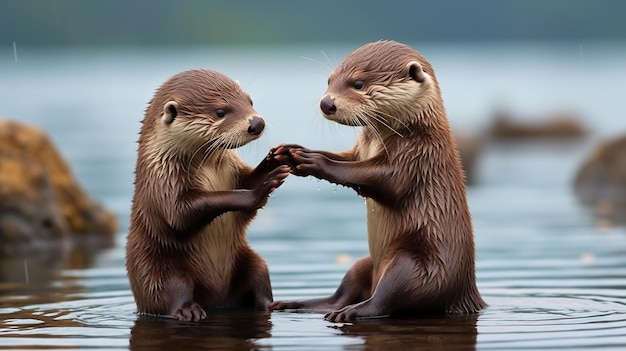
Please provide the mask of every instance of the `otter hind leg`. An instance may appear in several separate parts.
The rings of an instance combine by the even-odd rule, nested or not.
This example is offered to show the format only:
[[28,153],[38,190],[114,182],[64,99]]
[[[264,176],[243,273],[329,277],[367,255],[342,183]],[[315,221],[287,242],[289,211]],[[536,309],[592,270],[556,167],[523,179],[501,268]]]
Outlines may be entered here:
[[165,293],[169,302],[169,315],[174,317],[182,321],[198,321],[206,318],[207,314],[200,304],[194,301],[193,296],[194,288],[194,284],[191,279],[179,277],[171,277],[167,282]]
[[173,315],[176,318],[182,321],[199,321],[206,318],[207,315],[205,310],[196,302],[186,302],[178,309],[176,311]]
[[329,297],[303,300],[289,301],[278,301],[274,302],[269,305],[270,310],[301,309],[310,310],[314,312],[326,312],[339,309],[350,304],[362,301],[370,296],[372,284],[372,276],[373,266],[371,257],[367,256],[358,260],[348,271],[345,275],[335,293]]
[[425,272],[413,258],[405,254],[399,254],[390,261],[382,275],[371,297],[361,302],[346,306],[341,309],[326,314],[324,319],[335,322],[341,322],[363,318],[377,318],[386,317],[394,313],[405,312],[415,309],[432,309],[436,301],[426,297],[435,293],[430,291],[433,287],[429,287],[425,284],[426,274],[420,276],[419,272]]
[[273,297],[269,273],[268,268],[266,264],[263,260],[259,258],[260,262],[255,265],[255,276],[253,280],[252,290],[253,296],[253,303],[255,311],[269,311],[269,304],[273,301]]
[[266,263],[256,252],[249,250],[239,254],[235,266],[229,292],[229,300],[232,305],[239,308],[251,308],[258,311],[269,311],[268,306],[273,300],[269,271]]

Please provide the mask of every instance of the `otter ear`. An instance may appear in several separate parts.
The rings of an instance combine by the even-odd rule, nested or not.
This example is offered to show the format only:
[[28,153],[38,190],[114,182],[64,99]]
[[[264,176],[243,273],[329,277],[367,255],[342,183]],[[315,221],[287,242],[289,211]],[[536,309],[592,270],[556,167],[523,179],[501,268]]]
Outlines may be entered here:
[[164,106],[164,112],[162,116],[162,121],[168,124],[172,123],[177,116],[178,111],[178,104],[174,101],[168,101]]
[[425,81],[426,79],[426,74],[423,70],[422,66],[419,62],[415,61],[410,61],[407,65],[408,72],[412,79],[420,83]]

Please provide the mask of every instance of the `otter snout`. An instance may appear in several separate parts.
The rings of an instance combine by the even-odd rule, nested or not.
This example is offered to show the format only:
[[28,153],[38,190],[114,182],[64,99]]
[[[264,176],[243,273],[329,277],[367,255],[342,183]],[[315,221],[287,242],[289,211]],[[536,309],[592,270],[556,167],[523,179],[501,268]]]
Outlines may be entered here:
[[250,120],[250,124],[248,128],[248,133],[252,135],[257,135],[261,134],[264,129],[265,125],[264,121],[261,117],[255,116]]
[[330,95],[326,95],[321,99],[320,103],[320,107],[323,113],[327,115],[329,115],[334,114],[337,110],[337,108],[335,104],[334,105],[334,100]]

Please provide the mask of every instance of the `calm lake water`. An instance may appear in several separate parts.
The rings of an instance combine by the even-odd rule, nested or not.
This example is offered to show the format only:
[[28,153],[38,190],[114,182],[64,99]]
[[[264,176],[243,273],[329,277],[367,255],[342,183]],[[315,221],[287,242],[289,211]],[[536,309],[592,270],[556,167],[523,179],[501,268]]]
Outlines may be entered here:
[[[276,312],[269,314],[222,312],[199,324],[137,318],[124,267],[124,246],[130,210],[137,135],[145,107],[157,87],[172,74],[192,67],[216,69],[240,81],[254,99],[256,108],[269,122],[263,138],[241,150],[241,156],[255,164],[270,147],[282,142],[293,142],[314,148],[340,150],[352,144],[356,131],[328,123],[319,115],[317,100],[324,91],[329,70],[358,45],[238,48],[167,48],[156,50],[110,50],[48,51],[25,48],[0,47],[0,116],[36,124],[47,129],[86,190],[119,216],[120,229],[112,248],[78,248],[0,260],[0,349],[261,349],[289,350],[460,349],[546,349],[577,350],[626,348],[626,231],[623,227],[599,228],[591,211],[579,205],[570,188],[574,172],[597,140],[625,131],[624,98],[626,91],[626,47],[624,43],[538,43],[499,45],[415,45],[435,66],[453,128],[458,132],[477,133],[487,126],[493,109],[502,108],[531,117],[564,110],[579,113],[593,132],[586,140],[569,142],[486,143],[478,166],[477,183],[467,190],[474,221],[479,289],[490,306],[479,315],[463,318],[384,319],[342,324],[325,322],[320,314]],[[275,300],[331,294],[352,262],[367,253],[364,201],[350,190],[312,179],[290,177],[259,214],[248,232],[251,245],[269,262]]]

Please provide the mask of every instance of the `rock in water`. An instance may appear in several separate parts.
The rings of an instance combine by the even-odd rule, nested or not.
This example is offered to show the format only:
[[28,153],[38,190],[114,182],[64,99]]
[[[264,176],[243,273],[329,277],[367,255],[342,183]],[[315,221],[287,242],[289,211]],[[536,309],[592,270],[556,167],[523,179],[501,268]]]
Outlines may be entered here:
[[39,128],[8,120],[0,120],[0,238],[3,244],[3,251],[10,252],[13,244],[26,246],[51,239],[70,237],[74,234],[98,234],[111,236],[116,231],[117,223],[115,216],[100,204],[91,199],[77,183],[69,167],[46,134]]

